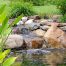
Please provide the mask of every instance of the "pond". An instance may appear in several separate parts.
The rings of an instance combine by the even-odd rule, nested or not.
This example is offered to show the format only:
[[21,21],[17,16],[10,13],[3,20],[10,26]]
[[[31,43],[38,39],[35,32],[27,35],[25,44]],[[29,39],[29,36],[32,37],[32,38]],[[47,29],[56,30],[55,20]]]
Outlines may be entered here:
[[47,48],[49,49],[36,49],[22,50],[10,52],[12,53],[9,55],[13,56],[17,56],[18,58],[14,64],[11,66],[66,66],[66,50],[64,49],[53,49]]

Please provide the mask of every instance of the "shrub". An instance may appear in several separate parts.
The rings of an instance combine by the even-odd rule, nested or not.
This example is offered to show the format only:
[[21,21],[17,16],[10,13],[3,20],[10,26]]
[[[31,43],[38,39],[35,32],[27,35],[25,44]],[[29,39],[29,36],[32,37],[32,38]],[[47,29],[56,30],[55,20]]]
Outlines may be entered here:
[[61,12],[63,16],[66,12],[66,0],[60,0],[58,3],[58,7],[61,11]]
[[57,5],[58,5],[58,7],[60,10],[62,15],[63,15],[60,20],[62,21],[60,22],[66,22],[66,0],[57,0],[59,1]]
[[11,10],[9,16],[10,14],[10,18],[14,18],[22,14],[25,16],[29,16],[34,14],[34,13],[32,9],[32,4],[25,2],[27,3],[22,3],[18,2],[16,3],[12,3],[11,6]]
[[39,6],[44,5],[44,0],[24,0],[24,2],[32,2],[35,6]]
[[63,23],[66,22],[66,14],[65,14],[61,17],[60,17],[59,21]]

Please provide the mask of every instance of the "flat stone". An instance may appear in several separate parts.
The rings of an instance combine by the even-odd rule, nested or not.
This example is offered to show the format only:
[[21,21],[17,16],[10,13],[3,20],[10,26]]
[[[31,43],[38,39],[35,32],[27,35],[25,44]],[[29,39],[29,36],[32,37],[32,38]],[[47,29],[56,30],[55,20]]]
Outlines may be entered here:
[[34,30],[33,33],[34,33],[38,36],[43,37],[45,33],[46,32],[41,29],[36,29],[38,30]]
[[53,25],[47,30],[47,31],[44,36],[44,37],[46,41],[51,47],[56,48],[65,48],[66,46],[66,33],[57,27],[57,24]]

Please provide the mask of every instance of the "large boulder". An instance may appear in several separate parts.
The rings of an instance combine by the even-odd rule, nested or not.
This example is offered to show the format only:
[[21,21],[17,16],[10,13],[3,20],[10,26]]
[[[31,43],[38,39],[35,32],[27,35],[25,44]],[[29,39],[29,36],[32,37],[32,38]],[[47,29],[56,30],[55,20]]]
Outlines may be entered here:
[[34,33],[38,36],[43,37],[45,33],[46,32],[41,29],[36,29],[38,30],[34,30],[33,33]]
[[34,49],[32,48],[37,49],[38,48],[42,48],[43,43],[43,39],[39,37],[28,37],[30,38],[26,37],[24,39],[27,46],[27,49]]
[[19,35],[15,34],[11,35],[10,34],[5,44],[5,47],[8,48],[18,48],[22,46],[23,44],[23,37]]
[[57,24],[53,23],[55,24],[52,24],[52,25],[45,34],[44,37],[44,38],[49,45],[54,48],[66,48],[66,33],[57,27],[59,25]]

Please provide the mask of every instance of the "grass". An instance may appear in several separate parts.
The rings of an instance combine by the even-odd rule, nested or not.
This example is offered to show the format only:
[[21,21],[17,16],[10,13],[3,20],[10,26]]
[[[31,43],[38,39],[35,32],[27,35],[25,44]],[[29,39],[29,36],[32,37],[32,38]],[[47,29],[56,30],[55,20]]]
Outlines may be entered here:
[[[60,14],[60,11],[61,10],[57,9],[56,5],[46,5],[44,6],[33,6],[32,8],[34,12],[40,16],[49,15],[49,16],[53,15]],[[5,0],[1,0],[0,2],[0,6],[2,4],[8,4],[9,6],[10,3],[11,2],[7,0],[3,1]]]
[[39,15],[41,16],[48,15],[60,14],[60,10],[58,9],[57,8],[55,5],[47,5],[45,6],[34,6],[33,8],[34,12],[35,12]]

